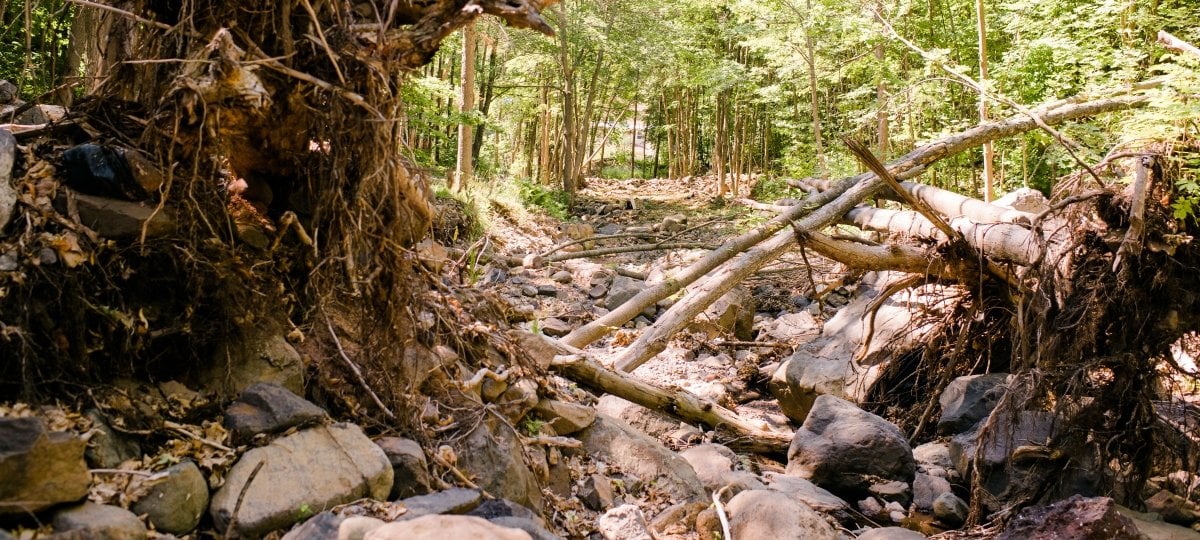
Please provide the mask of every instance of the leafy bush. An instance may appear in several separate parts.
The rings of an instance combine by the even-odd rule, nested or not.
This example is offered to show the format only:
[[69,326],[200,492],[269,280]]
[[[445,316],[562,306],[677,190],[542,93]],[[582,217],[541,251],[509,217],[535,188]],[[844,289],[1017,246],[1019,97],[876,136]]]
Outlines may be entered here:
[[525,205],[540,208],[548,214],[556,218],[564,220],[568,218],[569,202],[569,197],[564,191],[551,189],[536,182],[519,179],[515,181],[518,187],[521,200]]

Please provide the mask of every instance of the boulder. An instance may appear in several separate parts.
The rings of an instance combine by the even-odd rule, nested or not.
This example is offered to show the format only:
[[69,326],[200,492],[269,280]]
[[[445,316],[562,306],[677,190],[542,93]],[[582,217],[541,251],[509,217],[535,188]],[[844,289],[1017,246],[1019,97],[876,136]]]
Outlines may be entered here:
[[822,325],[813,315],[807,312],[787,313],[764,325],[764,331],[773,340],[792,343],[802,343],[810,341],[820,336]]
[[840,522],[850,522],[853,518],[850,505],[845,501],[837,496],[805,479],[772,472],[768,472],[764,476],[768,483],[769,489],[781,492],[803,503],[814,510],[834,517]]
[[541,508],[542,496],[534,473],[523,459],[523,446],[517,433],[507,424],[489,416],[455,446],[459,469],[475,478],[480,488],[497,497],[507,499],[531,508]]
[[942,415],[936,430],[941,434],[951,434],[966,431],[991,413],[1007,388],[1008,374],[996,373],[990,374],[959,377],[950,382],[938,399],[942,409]]
[[927,536],[916,531],[900,527],[883,527],[872,529],[858,536],[856,540],[925,540]]
[[1200,515],[1197,511],[1196,504],[1167,490],[1162,490],[1146,500],[1147,511],[1161,515],[1164,521],[1184,525],[1189,525],[1197,520]]
[[293,529],[283,536],[283,540],[362,540],[367,533],[384,525],[384,521],[375,518],[363,516],[345,516],[326,511],[314,516]]
[[257,435],[280,433],[294,427],[315,424],[327,418],[324,410],[276,383],[255,383],[246,388],[237,399],[225,410],[224,425],[231,433],[231,439],[234,444],[241,445],[248,443]]
[[710,337],[726,334],[733,334],[737,339],[747,341],[753,339],[753,327],[755,308],[754,298],[748,290],[740,286],[732,289],[712,304],[688,326],[690,331],[705,333]]
[[810,479],[815,484],[843,496],[857,497],[880,479],[911,482],[915,472],[915,463],[906,438],[895,425],[844,400],[830,395],[822,395],[816,399],[810,413],[801,428],[796,432],[788,452],[787,474]]
[[541,418],[545,419],[557,435],[571,435],[580,431],[591,425],[596,416],[596,409],[581,404],[548,399],[542,399],[537,404],[534,409]]
[[129,511],[119,507],[86,502],[57,512],[52,521],[55,532],[54,538],[65,540],[139,540],[147,538],[148,533],[146,527],[136,515]]
[[601,536],[607,540],[654,540],[654,536],[649,530],[645,516],[637,506],[632,504],[627,504],[611,509],[597,519],[596,526]]
[[480,505],[482,494],[479,490],[460,488],[453,488],[428,494],[411,497],[399,501],[408,511],[398,518],[402,520],[418,518],[425,515],[448,514],[464,514],[471,511]]
[[[225,530],[233,517],[239,498],[244,498],[237,515],[234,530],[238,535],[257,536],[292,525],[307,512],[316,511],[363,498],[386,499],[392,484],[392,469],[385,453],[364,435],[358,426],[351,424],[334,424],[329,426],[319,426],[277,439],[267,446],[251,449],[243,455],[227,474],[225,483],[212,498],[210,511],[216,530]],[[249,479],[257,468],[252,484]]]
[[952,493],[952,487],[949,481],[944,478],[933,476],[922,472],[918,472],[915,477],[913,484],[913,502],[918,510],[928,513],[932,511],[934,502],[941,495],[947,493]]
[[494,540],[531,540],[531,536],[523,530],[500,526],[479,517],[454,515],[427,515],[414,519],[389,523],[370,531],[364,536],[364,540],[438,540],[475,538]]
[[1200,540],[1200,533],[1193,529],[1163,522],[1158,514],[1136,512],[1123,506],[1117,506],[1117,510],[1121,515],[1130,519],[1137,528],[1140,534],[1144,536],[1146,540]]
[[619,275],[614,278],[608,289],[608,293],[605,299],[604,307],[610,311],[615,309],[635,296],[646,287],[646,282]]
[[955,464],[951,457],[949,443],[936,441],[920,445],[913,449],[913,456],[918,465],[928,468],[935,468],[949,469],[954,468]]
[[594,423],[578,435],[585,451],[594,458],[615,466],[625,473],[639,478],[646,483],[654,482],[657,486],[667,492],[672,500],[679,502],[706,499],[706,491],[695,472],[685,459],[666,448],[660,443],[622,421],[599,413]]
[[966,502],[952,493],[946,492],[937,496],[932,503],[932,513],[937,519],[950,526],[956,527],[962,524],[967,520],[969,513],[969,508]]
[[512,529],[518,529],[523,531],[530,535],[533,540],[559,540],[561,537],[551,532],[540,522],[529,518],[513,516],[503,516],[490,519],[488,521],[496,525]]
[[129,437],[112,429],[103,413],[95,409],[89,409],[84,413],[92,423],[92,435],[88,440],[85,455],[88,464],[94,468],[109,469],[118,468],[122,462],[141,457],[141,450],[136,440]]
[[578,494],[579,499],[589,508],[596,511],[604,511],[614,506],[615,496],[610,479],[600,474],[593,474],[584,479],[582,484],[579,489]]
[[298,395],[303,394],[304,378],[304,364],[300,355],[282,334],[258,330],[252,330],[246,333],[233,335],[226,341],[218,345],[209,368],[201,376],[204,386],[222,398],[233,398],[253,384],[263,382],[275,383]]
[[[887,351],[889,347],[900,349],[919,343],[932,328],[927,325],[919,325],[914,314],[923,310],[911,307],[914,303],[937,313],[941,304],[936,296],[921,288],[897,294],[882,303],[875,312],[873,331],[869,324],[868,309],[880,293],[905,275],[893,272],[869,272],[864,278],[846,306],[825,323],[822,336],[803,344],[776,371],[768,385],[786,415],[796,422],[803,422],[817,396],[829,394],[860,403],[878,380],[892,356]],[[870,347],[860,360],[856,360],[867,335],[872,337]]]
[[692,467],[707,491],[712,492],[731,485],[732,494],[749,489],[767,489],[752,473],[744,471],[734,471],[734,465],[738,457],[731,450],[724,446],[716,444],[703,444],[683,450],[680,454]]
[[7,226],[13,217],[18,199],[18,194],[12,182],[12,177],[17,151],[15,137],[6,129],[0,129],[0,230]]
[[1059,540],[1137,540],[1141,537],[1137,528],[1131,519],[1120,514],[1117,506],[1111,498],[1103,497],[1088,498],[1077,495],[1046,506],[1027,507],[1016,516],[996,538],[996,540],[1022,540],[1036,538],[1053,538]]
[[[1044,411],[1018,411],[1015,417],[1010,411],[998,411],[991,423],[996,427],[988,431],[982,442],[983,448],[977,451],[980,440],[979,425],[975,430],[952,437],[949,446],[950,456],[957,470],[969,481],[968,476],[977,470],[981,475],[982,491],[977,492],[985,509],[997,511],[1016,501],[1007,499],[1008,495],[1019,493],[1028,488],[1034,488],[1041,484],[1045,473],[1044,461],[1039,459],[1010,460],[1014,451],[1022,447],[1043,447],[1056,434],[1057,418],[1053,413]],[[1066,469],[1058,476],[1047,496],[1049,500],[1064,498],[1072,494],[1094,494],[1098,491],[1100,468],[1088,463],[1088,455],[1078,456],[1077,465]]]
[[206,479],[194,462],[188,460],[177,464],[165,470],[166,476],[154,484],[146,495],[139,499],[130,507],[136,515],[145,515],[156,531],[179,535],[187,534],[196,528],[209,504],[209,486]]
[[663,413],[652,410],[610,394],[606,394],[600,398],[595,406],[595,411],[599,414],[619,419],[652,437],[660,437],[675,430],[681,426],[679,421]]
[[510,379],[510,383],[496,401],[497,407],[502,414],[512,422],[517,423],[531,410],[535,407],[539,400],[538,395],[538,384],[533,379],[525,378],[514,381]]
[[837,540],[838,536],[834,529],[823,519],[821,515],[804,504],[782,493],[768,490],[746,490],[733,497],[726,506],[729,517],[731,536],[736,539],[801,538],[808,540]]
[[540,328],[544,335],[552,337],[564,337],[572,331],[572,327],[567,322],[555,317],[549,317],[541,321]]
[[15,418],[0,418],[0,480],[0,516],[36,512],[59,503],[79,501],[87,495],[91,479],[84,457],[86,442],[70,433],[48,431],[43,421],[37,417]]
[[393,469],[393,484],[387,500],[391,500],[429,493],[431,482],[426,457],[420,445],[413,440],[397,437],[385,437],[374,441],[385,453]]

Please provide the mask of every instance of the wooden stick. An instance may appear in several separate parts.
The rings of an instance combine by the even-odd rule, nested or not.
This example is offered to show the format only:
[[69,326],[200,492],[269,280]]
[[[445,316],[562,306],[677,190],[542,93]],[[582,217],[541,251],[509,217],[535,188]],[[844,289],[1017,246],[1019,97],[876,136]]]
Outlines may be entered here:
[[378,408],[387,416],[392,419],[396,418],[395,414],[385,405],[367,383],[359,367],[349,358],[336,334],[336,333],[327,315],[325,321],[329,332],[336,346],[340,356],[355,376],[356,380],[360,385],[369,395]]

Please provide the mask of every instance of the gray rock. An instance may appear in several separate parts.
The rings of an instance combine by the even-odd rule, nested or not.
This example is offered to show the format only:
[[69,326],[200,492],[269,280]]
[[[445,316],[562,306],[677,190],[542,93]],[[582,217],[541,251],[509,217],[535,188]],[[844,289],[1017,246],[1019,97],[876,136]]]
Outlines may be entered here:
[[0,80],[0,104],[9,104],[18,99],[19,95],[19,90],[16,85],[7,80]]
[[55,538],[75,538],[91,540],[138,540],[147,538],[147,529],[140,519],[131,512],[119,507],[86,502],[60,511],[54,515],[52,524],[56,533]]
[[12,175],[17,151],[15,137],[6,129],[0,129],[0,231],[11,221],[15,211],[18,195],[12,181]]
[[877,517],[883,514],[885,510],[883,505],[878,500],[873,497],[868,497],[856,503],[859,509],[864,515],[871,517]]
[[394,522],[386,524],[369,532],[364,536],[364,540],[437,540],[460,539],[518,540],[531,540],[531,536],[523,530],[506,527],[492,523],[480,517],[455,515],[427,515],[414,519]]
[[969,429],[981,420],[989,415],[1005,392],[1009,375],[1001,373],[978,375],[959,377],[949,383],[938,399],[943,411],[936,430],[941,434],[959,433]]
[[237,399],[225,410],[224,425],[231,431],[231,439],[234,444],[241,445],[248,443],[258,434],[269,434],[280,433],[294,427],[315,424],[327,418],[324,410],[276,383],[255,383],[246,388]]
[[934,501],[940,496],[947,493],[952,493],[952,488],[950,482],[942,478],[919,472],[916,475],[913,485],[913,502],[919,511],[928,512],[932,511]]
[[1162,490],[1145,501],[1147,511],[1161,515],[1164,521],[1184,525],[1189,525],[1198,519],[1197,504],[1166,490]]
[[554,317],[550,317],[541,321],[540,328],[543,334],[552,337],[560,337],[565,336],[571,332],[572,328],[569,324],[562,320]]
[[535,475],[523,459],[523,445],[510,426],[489,415],[470,434],[455,446],[459,468],[476,478],[478,486],[494,496],[510,500],[531,508],[541,508],[542,496]]
[[787,473],[809,479],[817,485],[844,496],[859,495],[879,479],[911,482],[915,472],[915,463],[907,440],[897,427],[877,416],[862,410],[847,401],[828,395],[817,397],[807,419],[795,435],[789,449]]
[[103,414],[97,410],[91,409],[84,413],[92,423],[93,435],[88,439],[85,455],[88,463],[94,468],[109,469],[116,468],[125,461],[141,457],[141,450],[136,441],[112,429]]
[[70,433],[48,431],[42,420],[36,417],[16,418],[0,418],[0,480],[0,516],[36,512],[59,503],[79,501],[87,495],[91,479],[84,457],[86,442]]
[[233,336],[218,346],[209,368],[201,377],[205,387],[216,392],[221,398],[233,398],[253,384],[263,382],[275,383],[298,395],[303,393],[304,364],[300,355],[284,337],[277,333],[253,330],[245,334]]
[[555,273],[551,276],[551,279],[556,282],[564,284],[571,283],[573,279],[573,276],[571,272],[566,270],[562,270]]
[[588,296],[593,299],[598,299],[604,297],[608,292],[608,287],[602,284],[591,286],[591,288],[588,291]]
[[798,313],[787,313],[764,325],[764,330],[769,337],[776,341],[795,342],[807,342],[819,336],[821,332],[822,324],[809,313],[805,312]]
[[593,474],[584,479],[579,490],[579,497],[590,509],[598,511],[604,511],[613,507],[615,498],[610,479],[602,475],[597,474]]
[[912,450],[914,458],[919,465],[923,465],[931,467],[939,467],[945,469],[950,469],[955,467],[954,461],[951,458],[949,443],[941,442],[930,442],[918,446]]
[[614,279],[609,288],[608,292],[604,305],[605,309],[613,310],[626,302],[635,296],[646,287],[645,282],[618,275]]
[[704,444],[683,450],[680,454],[693,468],[707,491],[712,492],[731,485],[731,493],[735,494],[741,491],[751,489],[763,489],[767,487],[753,475],[744,471],[735,471],[734,468],[737,458],[733,451],[724,446],[716,444]]
[[537,295],[554,297],[558,295],[558,288],[553,285],[545,284],[547,285],[538,285],[536,291],[537,289]]
[[736,495],[727,505],[727,510],[730,515],[730,527],[733,538],[744,539],[792,538],[811,540],[835,540],[839,537],[832,527],[815,511],[785,494],[768,490],[747,490]]
[[898,481],[891,481],[889,482],[873,483],[868,489],[869,493],[882,501],[891,502],[897,502],[904,506],[911,500],[911,492],[909,483]]
[[460,488],[452,488],[447,490],[407,498],[399,501],[409,510],[398,519],[402,520],[413,519],[426,515],[443,514],[464,514],[473,510],[480,505],[483,496],[479,490]]
[[1121,516],[1129,518],[1137,528],[1139,532],[1148,540],[1200,540],[1200,533],[1193,529],[1163,522],[1159,515],[1137,512],[1123,506],[1118,505],[1117,510]]
[[187,534],[196,528],[209,504],[209,486],[206,479],[194,462],[188,460],[175,465],[165,470],[166,477],[155,484],[145,496],[138,500],[130,508],[136,515],[146,515],[148,520],[158,531],[178,535]]
[[537,404],[534,409],[541,418],[545,419],[557,435],[571,435],[580,431],[591,425],[596,417],[596,410],[590,406],[556,400],[542,399]]
[[964,524],[969,514],[969,508],[966,502],[952,493],[947,492],[939,495],[934,500],[932,504],[932,510],[935,517],[945,523],[954,527]]
[[499,411],[512,422],[516,423],[535,407],[539,400],[537,393],[538,389],[537,383],[531,379],[521,379],[511,383],[496,401]]
[[384,437],[374,441],[384,452],[388,459],[393,471],[393,484],[387,500],[391,500],[429,493],[431,482],[426,458],[422,448],[418,443],[412,440],[398,437]]
[[677,420],[660,412],[651,410],[610,394],[606,394],[599,399],[595,407],[597,413],[619,419],[652,437],[660,437],[679,428],[680,424]]
[[543,520],[531,510],[526,507],[510,501],[502,499],[490,499],[482,502],[476,507],[465,514],[483,518],[492,521],[504,517],[511,517],[524,518],[542,524]]
[[283,540],[339,540],[339,528],[344,520],[343,516],[335,514],[329,511],[323,511],[310,518],[303,523],[295,527],[283,536]]
[[523,517],[511,516],[503,516],[487,520],[493,524],[512,529],[518,529],[523,531],[530,535],[533,540],[559,540],[560,537],[551,532],[542,524],[538,521],[533,519]]
[[1105,497],[1086,498],[1078,495],[1045,506],[1027,507],[1016,516],[996,538],[996,540],[1021,540],[1037,538],[1051,538],[1067,540],[1136,540],[1142,538],[1136,526],[1131,519],[1120,514],[1116,505],[1112,499]]
[[[914,313],[921,311],[910,307],[913,302],[936,311],[936,303],[918,295],[908,298],[901,295],[883,302],[877,309],[873,318],[866,316],[871,304],[893,281],[904,278],[901,274],[889,272],[871,272],[864,276],[863,281],[849,303],[824,324],[821,337],[803,344],[775,373],[768,385],[769,390],[777,398],[784,413],[794,421],[803,422],[818,395],[830,394],[855,402],[863,402],[891,358],[884,347],[902,348],[920,342],[932,326],[915,324]],[[868,334],[871,338],[870,346],[860,361],[856,360]],[[814,304],[809,308],[818,312],[818,306]],[[868,320],[874,320],[873,329],[869,327]]]
[[[303,516],[303,510],[316,511],[362,498],[386,499],[392,484],[392,468],[385,453],[364,435],[358,426],[350,424],[335,424],[330,426],[319,426],[277,439],[267,446],[251,449],[243,455],[227,474],[225,483],[212,498],[210,510],[216,530],[225,530],[233,516],[239,498],[244,491],[244,500],[238,513],[234,531],[240,535],[254,536],[290,526]],[[254,481],[246,486],[255,468],[259,469]]]
[[711,337],[724,334],[732,334],[741,340],[753,340],[753,321],[755,310],[754,298],[746,288],[738,286],[732,289],[712,304],[687,327],[694,332],[705,333]]
[[[76,207],[82,224],[90,228],[104,238],[119,240],[126,240],[140,238],[145,222],[150,221],[145,228],[147,238],[157,238],[174,233],[178,227],[175,213],[167,207],[155,213],[156,206],[152,203],[125,201],[97,196],[74,193]],[[65,200],[60,195],[61,205],[65,208]]]
[[522,295],[528,297],[534,297],[538,295],[538,287],[531,285],[522,285],[520,290]]
[[856,540],[925,540],[927,537],[919,532],[900,527],[885,527],[881,528],[874,528],[858,536]]
[[765,476],[769,489],[778,491],[802,502],[814,510],[834,517],[841,522],[848,522],[854,518],[850,513],[851,507],[847,502],[826,490],[805,479],[772,472],[768,472]]
[[[1008,411],[997,411],[995,418],[989,421],[995,425],[982,440],[983,447],[977,451],[980,440],[979,429],[951,437],[949,449],[951,458],[957,470],[964,475],[964,481],[969,481],[968,475],[978,470],[983,491],[978,492],[983,508],[993,511],[1006,507],[1011,501],[1006,497],[1042,483],[1044,474],[1037,466],[1044,461],[1034,458],[1010,463],[1010,456],[1020,447],[1043,447],[1056,432],[1057,418],[1053,413],[1044,411],[1019,411],[1015,417]],[[1095,493],[1100,482],[1098,477],[1100,467],[1091,465],[1084,459],[1058,477],[1050,493],[1046,493],[1049,500],[1061,499],[1076,493]]]
[[611,509],[597,519],[596,524],[599,533],[607,540],[655,540],[649,529],[645,516],[638,507],[632,504],[626,504],[615,508]]
[[697,500],[706,497],[706,492],[695,472],[685,459],[669,450],[656,440],[640,432],[618,419],[599,414],[592,426],[580,433],[578,437],[587,453],[594,458],[615,466],[625,473],[639,478],[645,482],[653,482],[670,495],[671,499],[679,502]]

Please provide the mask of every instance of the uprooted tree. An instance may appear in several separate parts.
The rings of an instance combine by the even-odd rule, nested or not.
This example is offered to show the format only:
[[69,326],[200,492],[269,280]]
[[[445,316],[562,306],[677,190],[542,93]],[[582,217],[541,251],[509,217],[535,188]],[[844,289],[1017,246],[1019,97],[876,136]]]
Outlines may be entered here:
[[[734,239],[606,315],[562,338],[567,347],[582,347],[620,326],[648,305],[688,287],[688,293],[609,363],[628,372],[664,350],[669,339],[722,294],[796,244],[857,269],[902,271],[915,277],[896,281],[873,306],[902,290],[935,283],[957,287],[953,324],[941,325],[915,363],[895,361],[884,379],[910,381],[875,393],[878,404],[913,411],[899,420],[917,435],[928,426],[929,402],[954,377],[980,371],[979,357],[995,358],[991,370],[1009,370],[1018,377],[979,437],[992,439],[1029,411],[1052,413],[1058,425],[1051,441],[1018,449],[1026,461],[1035,460],[1034,482],[1013,487],[1005,500],[1030,502],[1055,495],[1079,468],[1099,472],[1099,483],[1088,488],[1135,501],[1154,464],[1194,465],[1195,445],[1184,414],[1166,402],[1174,377],[1196,378],[1174,362],[1170,347],[1200,329],[1196,314],[1194,220],[1173,213],[1180,200],[1191,196],[1175,187],[1198,173],[1186,158],[1198,150],[1194,138],[1114,150],[1100,165],[1081,164],[1081,172],[1062,183],[1049,205],[1036,213],[1013,210],[910,181],[936,161],[989,140],[1097,114],[1144,106],[1148,99],[1136,93],[1087,101],[1076,99],[1057,102],[927,144],[885,166],[854,140],[846,142],[871,172],[836,182],[811,178],[796,183],[810,191],[810,196],[765,224]],[[594,375],[604,368],[574,357],[559,368],[595,386],[649,406],[676,410],[680,416],[729,430],[736,438],[759,438],[759,448],[780,451],[775,434],[756,434],[737,420],[709,414],[713,406],[694,407],[689,397],[650,396],[618,377]],[[885,243],[821,232],[838,222],[887,235]],[[901,203],[858,206],[872,196]]]
[[[411,171],[403,155],[401,89],[409,71],[428,62],[446,36],[483,15],[496,16],[515,27],[552,33],[539,11],[554,1],[431,0],[422,2],[281,0],[257,3],[254,10],[239,2],[158,1],[78,2],[79,53],[87,58],[87,97],[62,121],[16,134],[30,149],[16,167],[20,201],[2,250],[17,266],[5,269],[0,314],[0,366],[5,388],[44,398],[56,381],[101,381],[128,375],[172,377],[210,368],[236,369],[238,336],[266,332],[292,335],[303,351],[316,359],[317,389],[345,411],[408,422],[421,413],[415,390],[448,355],[433,353],[435,343],[455,342],[460,354],[527,358],[484,323],[504,320],[491,302],[456,302],[417,261],[412,247],[430,228],[432,212],[428,180]],[[84,196],[60,189],[54,168],[64,145],[85,142],[120,148],[159,181],[138,194],[151,212],[138,232],[115,243],[91,230],[77,215]],[[52,259],[29,262],[39,251]]]

